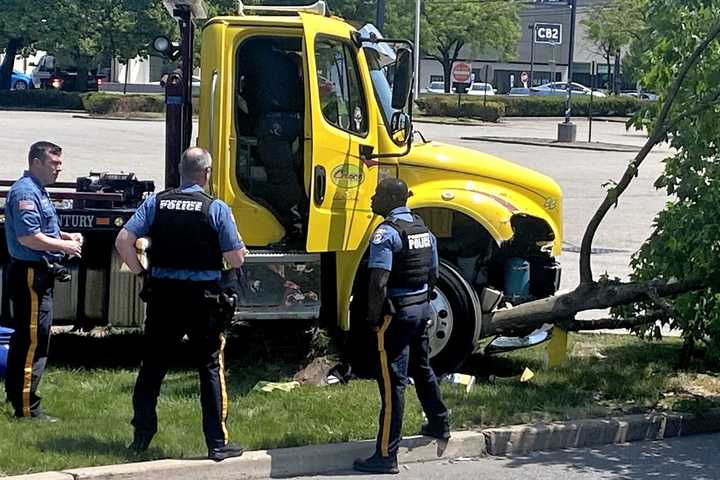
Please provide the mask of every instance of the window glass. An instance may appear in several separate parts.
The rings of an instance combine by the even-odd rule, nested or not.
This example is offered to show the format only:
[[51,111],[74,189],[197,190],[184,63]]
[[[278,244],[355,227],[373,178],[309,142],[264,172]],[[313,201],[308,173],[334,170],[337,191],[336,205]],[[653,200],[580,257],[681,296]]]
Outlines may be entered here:
[[332,39],[324,38],[317,41],[316,46],[316,64],[320,99],[323,115],[328,122],[343,130],[362,135],[367,134],[367,117],[358,68],[353,49],[343,41]]

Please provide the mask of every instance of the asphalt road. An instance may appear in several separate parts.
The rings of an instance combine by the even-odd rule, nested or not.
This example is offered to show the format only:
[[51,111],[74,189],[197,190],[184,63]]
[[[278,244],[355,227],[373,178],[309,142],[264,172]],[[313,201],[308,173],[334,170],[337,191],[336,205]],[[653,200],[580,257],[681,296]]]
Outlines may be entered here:
[[[163,187],[164,171],[164,123],[148,121],[118,121],[76,118],[67,113],[0,111],[0,136],[4,149],[3,160],[0,164],[0,179],[17,178],[25,167],[28,146],[41,138],[53,141],[64,147],[65,166],[60,178],[67,181],[94,171],[135,172],[140,179],[154,179],[159,190]],[[499,156],[547,174],[560,184],[564,193],[564,242],[562,288],[573,288],[578,282],[578,252],[585,226],[606,194],[602,184],[611,179],[619,179],[628,163],[633,157],[633,153],[603,152],[460,140],[465,136],[491,136],[555,138],[558,119],[533,119],[507,119],[503,123],[478,126],[454,126],[418,123],[416,127],[426,138],[460,145]],[[667,197],[653,188],[653,183],[662,170],[662,160],[671,153],[662,145],[650,154],[636,179],[620,200],[618,207],[609,213],[596,236],[593,269],[596,276],[604,273],[626,279],[630,271],[628,264],[631,255],[650,234],[653,216],[663,207]],[[627,132],[622,123],[594,122],[592,140],[640,147],[645,139],[641,132]],[[587,121],[578,120],[578,139],[587,139]],[[583,317],[596,317],[599,312],[586,312]]]
[[520,480],[688,480],[715,480],[720,478],[720,458],[717,454],[717,448],[720,443],[720,433],[676,438],[660,442],[644,442],[607,446],[591,449],[576,449],[548,452],[536,452],[529,455],[509,458],[491,457],[476,459],[460,459],[400,466],[401,474],[396,476],[359,475],[349,470],[319,476],[301,477],[305,480],[346,480],[376,478],[387,478],[437,480],[445,479]]

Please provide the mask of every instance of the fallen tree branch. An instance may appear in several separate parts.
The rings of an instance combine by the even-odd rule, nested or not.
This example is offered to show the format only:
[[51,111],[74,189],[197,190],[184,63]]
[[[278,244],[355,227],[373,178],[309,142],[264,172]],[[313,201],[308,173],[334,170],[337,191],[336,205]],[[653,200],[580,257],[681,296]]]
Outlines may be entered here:
[[605,198],[589,222],[582,239],[579,263],[580,277],[580,286],[591,285],[593,281],[591,262],[591,252],[593,239],[598,228],[609,210],[617,204],[619,198],[636,176],[641,165],[654,146],[662,141],[666,136],[669,126],[673,124],[675,120],[668,122],[668,118],[671,108],[688,73],[696,64],[712,42],[720,35],[720,23],[716,23],[710,30],[702,42],[696,46],[693,52],[680,69],[672,84],[667,97],[651,131],[648,139],[634,159],[629,165],[617,185],[609,190]]
[[672,281],[656,280],[645,282],[613,283],[607,282],[581,286],[571,292],[558,296],[550,297],[519,305],[515,307],[486,314],[483,317],[481,337],[499,334],[506,335],[531,330],[545,323],[559,323],[575,317],[578,312],[594,309],[603,309],[644,300],[652,300],[652,296],[669,297],[705,288],[711,281],[700,277],[681,281]]
[[560,322],[563,329],[574,332],[607,329],[630,329],[641,326],[650,325],[660,320],[662,320],[667,317],[662,314],[650,314],[626,319],[612,318],[606,318],[587,320],[580,320],[576,319],[565,323]]

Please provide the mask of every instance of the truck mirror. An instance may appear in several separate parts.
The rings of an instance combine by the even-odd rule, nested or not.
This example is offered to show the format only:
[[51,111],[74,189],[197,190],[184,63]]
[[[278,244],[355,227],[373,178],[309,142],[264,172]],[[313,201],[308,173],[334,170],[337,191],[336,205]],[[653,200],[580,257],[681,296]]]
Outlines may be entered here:
[[391,119],[391,130],[394,134],[401,131],[403,132],[402,140],[402,144],[405,144],[409,142],[412,131],[412,122],[410,117],[407,113],[400,111],[395,111]]
[[395,71],[393,83],[392,104],[393,109],[400,110],[404,109],[407,104],[410,92],[413,74],[412,57],[411,51],[406,48],[402,48],[397,51],[397,58],[395,66]]

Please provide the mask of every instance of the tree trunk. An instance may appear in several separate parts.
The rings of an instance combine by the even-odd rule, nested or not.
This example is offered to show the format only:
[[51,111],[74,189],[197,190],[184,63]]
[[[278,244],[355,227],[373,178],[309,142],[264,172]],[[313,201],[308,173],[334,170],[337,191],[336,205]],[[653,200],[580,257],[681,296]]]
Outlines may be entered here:
[[14,38],[9,40],[5,50],[5,56],[3,61],[0,65],[0,90],[9,90],[11,87],[11,78],[15,59],[17,52],[22,46],[22,38]]
[[[701,289],[709,282],[705,279],[691,279],[672,283],[660,281],[622,283],[594,283],[590,285],[582,285],[569,293],[530,302],[508,309],[496,311],[483,316],[481,336],[523,334],[547,323],[562,323],[574,318],[578,312],[594,309],[603,309],[658,297],[672,296]],[[625,328],[624,324],[618,324],[614,328]]]

